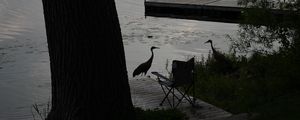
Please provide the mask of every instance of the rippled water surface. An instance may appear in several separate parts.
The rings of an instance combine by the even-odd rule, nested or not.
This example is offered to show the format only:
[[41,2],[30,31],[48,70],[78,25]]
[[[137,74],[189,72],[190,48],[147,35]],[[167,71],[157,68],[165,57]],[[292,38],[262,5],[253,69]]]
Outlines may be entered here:
[[[33,103],[44,104],[51,98],[50,92],[51,90],[49,60],[44,23],[42,5],[41,0],[0,0],[0,120],[7,120],[32,119],[31,107]],[[215,40],[215,45],[223,51],[227,51],[229,42],[226,39],[225,35],[234,35],[238,27],[234,24],[207,22],[187,20],[147,17],[144,16],[144,11],[143,0],[116,0],[116,3],[121,26],[125,50],[127,67],[129,77],[131,80],[132,71],[141,63],[147,60],[150,56],[150,47],[154,45],[160,47],[155,53],[153,64],[149,72],[153,71],[166,72],[165,67],[166,59],[171,60],[175,59],[184,60],[189,56],[195,56],[199,57],[208,53],[210,46],[202,44],[208,39]]]

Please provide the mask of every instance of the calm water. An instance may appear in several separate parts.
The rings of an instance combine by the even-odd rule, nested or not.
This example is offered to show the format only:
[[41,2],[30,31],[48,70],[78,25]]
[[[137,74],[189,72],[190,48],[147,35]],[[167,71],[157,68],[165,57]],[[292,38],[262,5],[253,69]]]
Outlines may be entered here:
[[[42,104],[47,103],[51,97],[50,92],[51,87],[50,78],[49,58],[48,53],[41,0],[0,0],[0,120],[7,120],[32,119],[31,110],[31,105],[35,103]],[[153,71],[166,72],[165,67],[166,60],[174,60],[172,59],[184,60],[189,56],[205,56],[211,47],[202,44],[208,39],[215,39],[215,45],[223,51],[227,51],[229,43],[224,37],[228,34],[234,36],[238,28],[236,24],[232,24],[186,20],[146,17],[144,15],[144,11],[143,0],[116,0],[117,8],[121,25],[125,50],[128,74],[131,80],[132,71],[141,63],[147,60],[150,56],[150,47],[154,45],[161,48],[155,51],[155,55],[152,67],[149,71]],[[152,38],[147,36],[153,36]]]

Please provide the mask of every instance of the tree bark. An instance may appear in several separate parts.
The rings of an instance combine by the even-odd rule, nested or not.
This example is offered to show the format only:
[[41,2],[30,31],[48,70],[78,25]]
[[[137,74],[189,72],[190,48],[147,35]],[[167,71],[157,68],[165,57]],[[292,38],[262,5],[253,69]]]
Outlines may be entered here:
[[134,115],[129,86],[128,81],[122,37],[114,0],[43,0],[44,14],[49,52],[51,71],[52,93],[52,108],[47,118],[49,120],[93,120],[101,118],[120,119],[133,119]]

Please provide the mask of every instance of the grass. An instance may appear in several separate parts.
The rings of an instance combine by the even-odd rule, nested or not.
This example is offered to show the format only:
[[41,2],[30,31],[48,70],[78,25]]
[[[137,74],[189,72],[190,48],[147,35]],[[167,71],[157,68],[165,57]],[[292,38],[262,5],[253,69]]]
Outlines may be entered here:
[[[136,120],[186,120],[188,119],[186,115],[180,111],[176,109],[160,109],[148,110],[144,110],[138,107],[135,107]],[[36,103],[32,105],[32,110],[31,110],[33,118],[33,120],[45,120],[47,116],[50,111],[50,102],[46,103],[48,104],[38,104]]]
[[257,53],[249,58],[241,57],[235,57],[228,55],[226,56],[232,61],[233,65],[237,70],[229,74],[224,74],[218,73],[218,66],[213,58],[210,58],[206,60],[198,61],[196,64],[197,77],[196,75],[196,97],[222,108],[233,113],[259,113],[258,120],[267,119],[284,119],[290,120],[299,119],[300,106],[298,101],[300,100],[300,94],[295,94],[300,92],[298,87],[300,82],[299,80],[300,76],[296,73],[299,73],[299,64],[292,56],[279,53],[269,55],[259,54]]
[[136,107],[135,109],[136,115],[137,120],[186,120],[188,119],[186,115],[178,110],[176,109],[161,109],[147,110],[143,110],[140,108]]
[[32,105],[31,111],[33,118],[33,120],[45,120],[47,116],[50,111],[51,107],[50,108],[50,103],[48,100],[48,103],[44,104],[38,104],[36,103]]
[[300,102],[299,104],[300,98],[299,93],[294,93],[292,94],[288,94],[284,96],[279,97],[273,101],[265,104],[256,108],[255,111],[256,111],[261,114],[254,120],[266,120],[272,118],[272,120],[299,120],[300,116],[299,112],[300,110]]

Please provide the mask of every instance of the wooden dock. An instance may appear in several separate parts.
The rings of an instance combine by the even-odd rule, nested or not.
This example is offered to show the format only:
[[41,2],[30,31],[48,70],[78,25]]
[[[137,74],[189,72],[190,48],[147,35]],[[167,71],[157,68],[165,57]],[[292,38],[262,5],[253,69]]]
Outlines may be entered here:
[[145,16],[166,17],[176,18],[191,19],[209,21],[224,22],[231,23],[235,23],[239,22],[241,15],[242,10],[242,6],[237,5],[237,0],[146,0],[144,4],[145,6]]
[[[244,6],[238,5],[238,0],[146,0],[144,1],[145,9],[145,16],[164,17],[166,17],[188,19],[207,21],[223,22],[230,23],[239,23],[241,22],[243,10],[245,9]],[[271,12],[276,18],[274,19],[281,19],[286,15],[291,15],[295,14],[295,11],[282,10],[276,9],[272,9]],[[263,23],[257,23],[260,24],[265,24]],[[246,23],[249,24],[253,24],[251,23]]]
[[[168,103],[166,102],[161,106],[159,105],[160,103],[163,99],[165,95],[162,90],[159,84],[155,79],[149,78],[142,78],[138,79],[133,79],[129,80],[129,85],[130,85],[132,101],[135,107],[139,107],[146,110],[147,109],[171,109]],[[192,106],[187,100],[183,99],[182,104],[180,104],[177,108],[184,113],[189,117],[189,120],[221,120],[227,118],[229,118],[233,116],[232,114],[226,111],[215,106],[205,102],[199,99],[196,99],[196,106],[199,106],[197,107],[192,107]],[[174,94],[178,94],[180,93],[176,93]]]

